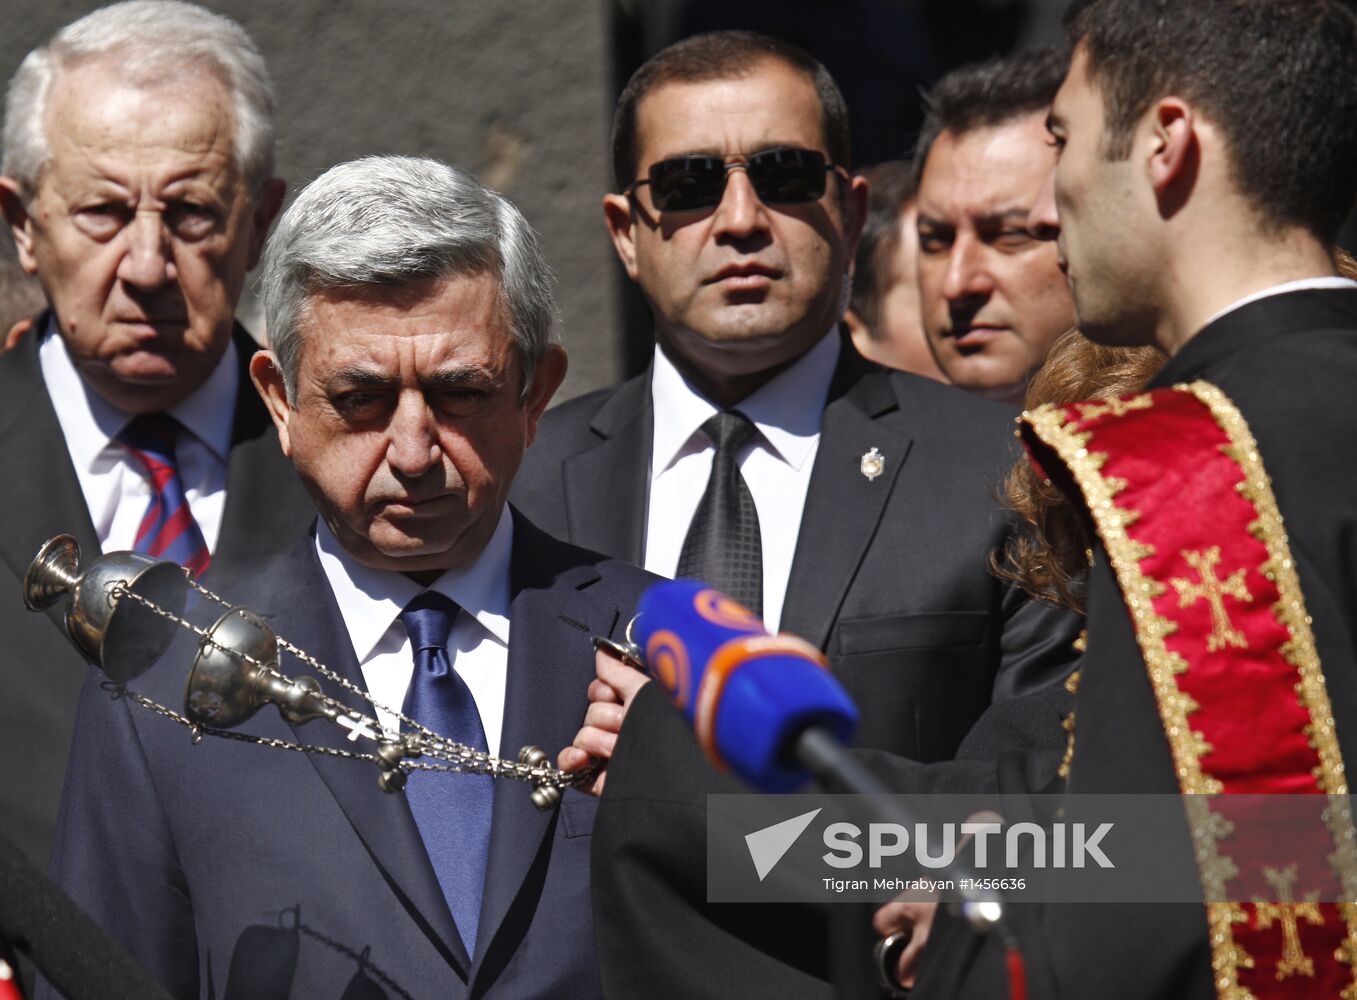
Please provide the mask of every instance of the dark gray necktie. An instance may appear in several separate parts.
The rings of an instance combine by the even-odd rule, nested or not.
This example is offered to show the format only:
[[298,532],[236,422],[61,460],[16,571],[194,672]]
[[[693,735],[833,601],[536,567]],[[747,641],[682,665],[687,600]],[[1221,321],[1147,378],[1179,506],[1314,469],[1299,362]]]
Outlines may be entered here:
[[702,424],[702,430],[716,445],[710,478],[687,533],[677,567],[677,576],[698,579],[715,587],[741,603],[756,615],[762,616],[763,580],[760,527],[753,497],[739,470],[737,453],[757,432],[752,422],[739,411],[721,411]]

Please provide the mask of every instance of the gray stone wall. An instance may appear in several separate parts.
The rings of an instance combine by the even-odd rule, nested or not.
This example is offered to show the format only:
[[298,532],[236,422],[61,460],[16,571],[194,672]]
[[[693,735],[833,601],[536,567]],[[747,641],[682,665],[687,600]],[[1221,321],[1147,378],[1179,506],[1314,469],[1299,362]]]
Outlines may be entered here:
[[[603,226],[600,199],[608,184],[607,139],[610,113],[605,0],[209,0],[204,5],[240,22],[265,52],[278,96],[279,171],[294,192],[334,163],[371,153],[427,154],[469,170],[516,202],[541,235],[547,256],[559,280],[558,299],[572,367],[558,400],[614,382],[620,374],[614,257]],[[7,81],[25,54],[61,26],[102,4],[88,0],[0,0],[0,72]],[[251,300],[242,306],[242,318],[257,329],[257,313]]]

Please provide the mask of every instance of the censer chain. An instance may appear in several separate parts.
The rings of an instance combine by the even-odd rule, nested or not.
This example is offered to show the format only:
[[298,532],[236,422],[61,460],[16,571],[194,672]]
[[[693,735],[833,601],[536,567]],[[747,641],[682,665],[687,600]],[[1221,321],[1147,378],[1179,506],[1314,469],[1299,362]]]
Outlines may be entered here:
[[[319,674],[382,711],[396,717],[406,727],[418,733],[418,754],[441,760],[444,764],[401,758],[395,765],[398,769],[479,774],[525,781],[534,785],[563,788],[591,781],[600,766],[593,762],[579,771],[567,773],[547,764],[534,765],[500,758],[441,736],[411,718],[380,703],[368,693],[284,638],[274,635],[278,645]],[[197,734],[205,734],[284,749],[371,761],[389,767],[376,755],[296,743],[205,726],[124,687],[114,685],[128,697],[153,711],[188,727]],[[273,678],[288,683],[294,680],[255,656],[221,645],[205,630],[115,581],[108,589],[111,601],[127,597],[158,615],[193,633],[203,642],[231,656],[239,658]],[[324,704],[377,732],[382,729],[378,720],[363,715],[323,692],[313,692]],[[196,591],[221,606],[232,609],[232,604],[196,582],[185,570],[186,581]]]

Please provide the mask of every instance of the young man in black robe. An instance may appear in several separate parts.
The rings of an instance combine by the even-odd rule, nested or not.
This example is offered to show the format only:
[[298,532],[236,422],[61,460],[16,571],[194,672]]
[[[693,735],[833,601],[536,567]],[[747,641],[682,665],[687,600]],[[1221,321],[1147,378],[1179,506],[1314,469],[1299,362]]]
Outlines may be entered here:
[[[1331,247],[1357,191],[1357,16],[1342,3],[1229,0],[1096,0],[1073,8],[1068,19],[1075,57],[1047,125],[1062,155],[1029,225],[1057,240],[1083,333],[1104,345],[1155,344],[1171,358],[1144,394],[1112,410],[1087,404],[1028,417],[1029,437],[1045,471],[1075,484],[1093,512],[1099,539],[1088,587],[1088,644],[1078,693],[1068,785],[1071,794],[1273,791],[1346,793],[1341,762],[1357,758],[1357,474],[1348,457],[1357,432],[1357,283],[1337,277]],[[1070,905],[1009,908],[1025,949],[1031,995],[1068,997],[1347,996],[1355,981],[1351,908],[1323,907],[1319,920],[1269,921],[1254,906],[1201,905]],[[1003,997],[1005,973],[1000,949],[941,918],[922,957],[917,996]],[[1138,451],[1157,477],[1179,476],[1184,488],[1154,493],[1120,463]],[[1201,426],[1242,448],[1193,450],[1170,430]],[[1205,540],[1202,547],[1144,543],[1164,525]],[[1136,419],[1143,433],[1116,444],[1109,431]],[[1217,459],[1234,469],[1220,490],[1207,482]],[[1236,502],[1250,505],[1237,524],[1227,514]],[[1080,467],[1082,449],[1102,467]],[[1248,672],[1267,662],[1276,673]],[[1224,683],[1202,686],[1213,671]]]

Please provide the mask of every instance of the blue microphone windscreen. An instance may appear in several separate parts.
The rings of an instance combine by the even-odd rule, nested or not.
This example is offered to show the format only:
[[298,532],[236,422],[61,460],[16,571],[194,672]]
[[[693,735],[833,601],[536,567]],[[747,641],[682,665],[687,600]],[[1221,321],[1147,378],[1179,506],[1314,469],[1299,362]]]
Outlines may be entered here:
[[647,589],[640,600],[633,635],[644,652],[649,672],[665,689],[674,703],[686,716],[690,724],[694,722],[694,696],[708,663],[717,649],[733,638],[767,634],[761,621],[741,605],[712,588],[693,580],[658,581]]
[[644,651],[648,668],[689,722],[708,757],[719,768],[731,770],[758,789],[771,792],[786,791],[803,783],[809,775],[790,754],[792,741],[809,724],[825,725],[842,743],[850,740],[858,722],[857,708],[827,668],[823,655],[807,642],[790,635],[770,636],[756,617],[720,592],[692,580],[654,583],[641,598],[634,636]]

